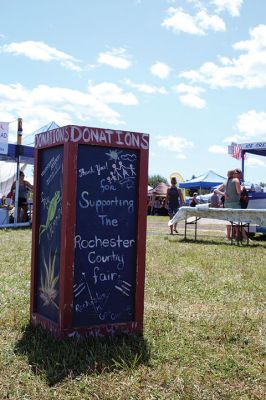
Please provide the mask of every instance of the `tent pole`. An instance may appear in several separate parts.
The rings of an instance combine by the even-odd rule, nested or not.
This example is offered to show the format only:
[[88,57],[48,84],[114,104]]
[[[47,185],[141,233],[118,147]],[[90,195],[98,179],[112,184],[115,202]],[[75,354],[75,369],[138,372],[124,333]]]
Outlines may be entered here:
[[17,226],[18,222],[18,217],[19,217],[18,213],[18,209],[19,189],[19,181],[20,161],[20,148],[22,140],[22,130],[23,132],[22,125],[22,118],[18,118],[17,140],[17,152],[16,156],[17,156],[16,176],[16,181],[15,200],[15,208],[14,221],[14,225]]
[[244,168],[245,152],[243,151],[241,151],[241,155],[242,169],[242,178],[243,182],[245,180],[244,173],[245,173]]

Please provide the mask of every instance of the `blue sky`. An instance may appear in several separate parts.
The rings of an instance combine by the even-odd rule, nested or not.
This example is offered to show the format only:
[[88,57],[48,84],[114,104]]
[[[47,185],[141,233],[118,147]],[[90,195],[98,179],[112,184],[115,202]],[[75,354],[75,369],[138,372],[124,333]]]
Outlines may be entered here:
[[[224,176],[229,168],[240,167],[240,162],[227,155],[227,145],[233,141],[240,143],[266,141],[266,0],[74,0],[48,0],[44,2],[13,0],[8,2],[0,0],[1,9],[0,48],[1,71],[0,78],[0,121],[13,121],[20,116],[24,120],[23,144],[33,143],[33,131],[52,121],[61,126],[71,124],[144,132],[150,134],[150,151],[149,174],[160,174],[168,178],[172,172],[177,171],[186,179],[212,169]],[[246,161],[246,179],[255,182],[266,181],[266,159],[250,155]],[[11,122],[10,127],[10,141],[15,141],[16,122]]]

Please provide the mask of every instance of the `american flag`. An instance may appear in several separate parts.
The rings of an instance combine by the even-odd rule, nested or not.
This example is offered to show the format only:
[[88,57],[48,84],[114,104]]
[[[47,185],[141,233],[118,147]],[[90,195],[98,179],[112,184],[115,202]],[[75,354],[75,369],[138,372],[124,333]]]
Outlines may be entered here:
[[241,150],[242,150],[240,146],[236,144],[232,143],[229,147],[228,145],[228,154],[233,157],[239,160],[242,158]]

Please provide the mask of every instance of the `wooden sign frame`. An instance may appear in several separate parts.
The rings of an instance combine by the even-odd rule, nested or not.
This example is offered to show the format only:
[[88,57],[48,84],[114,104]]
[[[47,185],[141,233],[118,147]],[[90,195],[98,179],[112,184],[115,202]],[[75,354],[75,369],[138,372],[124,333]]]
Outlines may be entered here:
[[[148,165],[149,135],[141,133],[97,128],[82,127],[74,125],[69,125],[54,130],[38,134],[35,138],[35,151],[34,178],[35,186],[33,204],[32,255],[30,317],[32,325],[41,325],[57,336],[61,337],[68,336],[91,335],[96,337],[101,336],[121,334],[143,334],[144,296],[145,266],[146,238],[147,198]],[[110,323],[91,326],[73,326],[73,296],[74,272],[76,221],[77,166],[79,145],[96,146],[120,149],[130,149],[136,151],[138,158],[138,170],[136,200],[137,205],[136,214],[136,243],[134,311],[134,316],[130,321],[119,323]],[[62,167],[63,171],[62,192],[62,204],[60,238],[60,276],[58,302],[58,318],[56,322],[39,312],[37,303],[38,281],[40,231],[41,205],[42,201],[41,194],[41,165],[43,152],[48,149],[57,149],[60,145],[63,149]]]

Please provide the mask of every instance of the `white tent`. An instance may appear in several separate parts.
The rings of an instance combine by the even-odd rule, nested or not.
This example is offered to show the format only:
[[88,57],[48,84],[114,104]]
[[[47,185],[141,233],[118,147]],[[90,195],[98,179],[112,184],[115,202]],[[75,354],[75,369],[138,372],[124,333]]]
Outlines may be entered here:
[[[15,163],[10,162],[0,161],[0,197],[5,196],[9,193],[13,182],[16,180],[16,172],[17,164]],[[28,164],[24,164],[19,168],[24,171],[27,165]]]
[[[12,184],[16,179],[16,175],[17,163],[15,162],[16,158],[16,144],[9,144],[8,155],[0,154],[0,197],[5,196],[9,193]],[[20,156],[21,161],[20,170],[23,170],[25,173],[25,179],[31,183],[33,179],[31,175],[33,175],[26,168],[28,164],[33,164],[33,148],[26,146],[20,146],[24,149],[26,149],[22,156]],[[35,134],[58,128],[60,126],[54,122],[52,122],[42,127],[33,133],[32,136]],[[27,137],[31,136],[31,135],[27,135]]]

